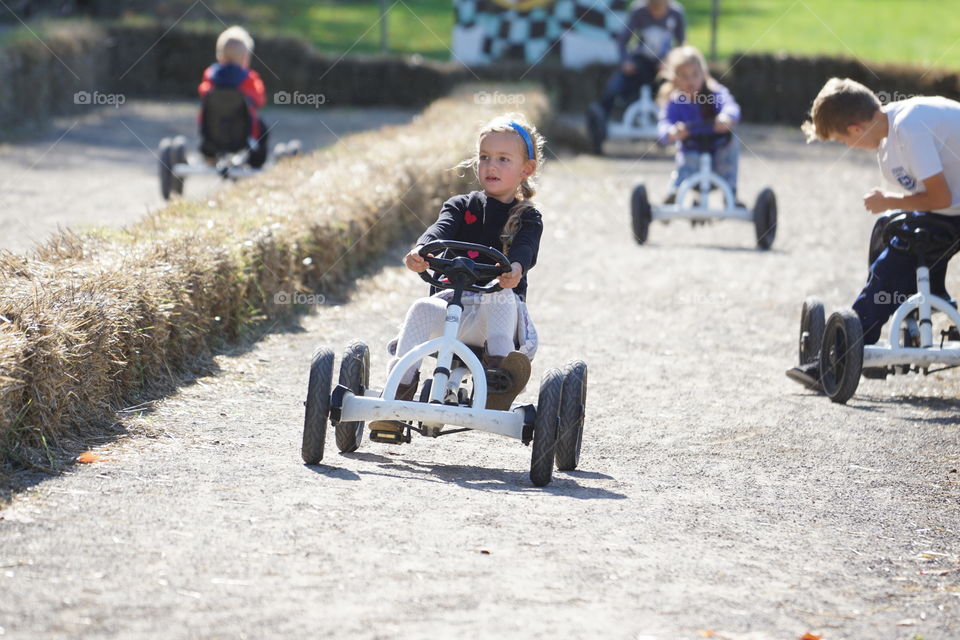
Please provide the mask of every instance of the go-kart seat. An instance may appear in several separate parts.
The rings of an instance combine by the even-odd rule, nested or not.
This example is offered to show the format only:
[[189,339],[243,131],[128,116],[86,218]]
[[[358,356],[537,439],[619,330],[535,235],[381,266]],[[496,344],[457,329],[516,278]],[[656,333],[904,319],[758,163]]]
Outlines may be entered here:
[[916,216],[909,212],[903,212],[890,217],[883,231],[883,245],[901,251],[913,254],[917,259],[918,265],[929,267],[945,253],[957,247],[960,242],[960,233],[950,222],[927,215]]
[[206,94],[202,102],[201,120],[202,150],[205,155],[216,156],[238,152],[248,147],[252,129],[252,122],[246,98],[240,90],[231,88],[214,88]]

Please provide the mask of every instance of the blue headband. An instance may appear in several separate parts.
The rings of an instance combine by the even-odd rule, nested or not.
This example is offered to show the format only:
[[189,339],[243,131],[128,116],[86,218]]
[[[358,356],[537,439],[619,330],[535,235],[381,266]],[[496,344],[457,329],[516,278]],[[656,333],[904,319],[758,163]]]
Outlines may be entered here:
[[511,122],[510,125],[522,138],[526,145],[528,159],[535,159],[534,146],[531,138],[527,131],[520,125],[515,122]]

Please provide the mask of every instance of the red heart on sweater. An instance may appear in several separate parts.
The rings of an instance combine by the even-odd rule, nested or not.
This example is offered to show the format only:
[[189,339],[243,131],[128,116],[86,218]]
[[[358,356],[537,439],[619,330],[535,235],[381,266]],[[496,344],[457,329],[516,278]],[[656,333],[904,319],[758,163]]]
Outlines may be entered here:
[[472,250],[467,252],[468,257],[472,259],[476,259],[480,255],[478,251],[472,251]]
[[464,219],[467,224],[472,224],[476,222],[478,218],[471,212],[468,209],[465,214]]

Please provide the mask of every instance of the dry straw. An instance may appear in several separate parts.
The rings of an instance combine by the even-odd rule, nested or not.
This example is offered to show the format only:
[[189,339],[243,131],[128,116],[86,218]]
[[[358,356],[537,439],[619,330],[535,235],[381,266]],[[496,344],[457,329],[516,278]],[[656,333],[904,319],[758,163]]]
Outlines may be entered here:
[[[473,177],[450,169],[473,150],[478,125],[499,112],[466,92],[437,102],[409,124],[350,136],[328,150],[286,162],[279,168],[225,190],[208,202],[178,202],[121,231],[106,229],[80,236],[67,232],[57,234],[29,257],[0,253],[0,464],[45,465],[87,433],[113,423],[115,413],[145,391],[169,390],[182,372],[209,357],[211,348],[238,337],[251,322],[291,314],[291,307],[273,304],[277,291],[330,291],[350,280],[355,270],[403,236],[409,237],[431,220],[444,199],[469,187]],[[547,115],[547,102],[541,93],[527,92],[523,111],[533,123],[542,124]]]

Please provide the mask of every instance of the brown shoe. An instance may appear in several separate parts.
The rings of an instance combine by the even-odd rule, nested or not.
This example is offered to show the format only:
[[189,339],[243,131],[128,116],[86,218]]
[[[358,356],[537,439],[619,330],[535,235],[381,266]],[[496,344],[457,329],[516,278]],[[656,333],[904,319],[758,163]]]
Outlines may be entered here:
[[488,384],[486,408],[494,410],[509,410],[514,400],[524,389],[529,379],[531,372],[531,364],[529,359],[522,353],[514,351],[504,357],[486,356],[484,360]]
[[[368,426],[373,431],[382,431],[400,433],[408,426],[406,422],[395,420],[382,420],[370,422]],[[412,401],[416,393],[419,383],[420,374],[419,370],[411,383],[405,384],[401,382],[398,386],[396,396],[396,400],[405,401]]]

